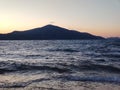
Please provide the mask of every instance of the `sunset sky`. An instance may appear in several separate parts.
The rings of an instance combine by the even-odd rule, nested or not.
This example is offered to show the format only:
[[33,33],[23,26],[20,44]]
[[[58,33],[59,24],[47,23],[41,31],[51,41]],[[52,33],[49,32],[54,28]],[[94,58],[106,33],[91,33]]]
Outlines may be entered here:
[[11,32],[15,30],[25,30],[38,27],[42,27],[43,26],[51,23],[58,26],[64,27],[69,29],[76,30],[83,32],[88,32],[92,34],[98,35],[106,37],[116,37],[116,36],[120,37],[120,0],[0,0],[0,33],[7,33]]

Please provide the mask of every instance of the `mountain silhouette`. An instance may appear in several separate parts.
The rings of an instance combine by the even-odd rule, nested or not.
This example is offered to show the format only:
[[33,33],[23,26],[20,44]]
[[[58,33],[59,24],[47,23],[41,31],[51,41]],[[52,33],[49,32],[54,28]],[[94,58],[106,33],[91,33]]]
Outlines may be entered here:
[[40,28],[36,28],[24,31],[16,31],[6,34],[0,34],[0,40],[77,40],[81,39],[79,40],[84,39],[84,40],[91,39],[104,39],[103,37],[97,36],[87,33],[80,32],[73,30],[69,30],[58,26],[52,25],[48,25],[44,26]]

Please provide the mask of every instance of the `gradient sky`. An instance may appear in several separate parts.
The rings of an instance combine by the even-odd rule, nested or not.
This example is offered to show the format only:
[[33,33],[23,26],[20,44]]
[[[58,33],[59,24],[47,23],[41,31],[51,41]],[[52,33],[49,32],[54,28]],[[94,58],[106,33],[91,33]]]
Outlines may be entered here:
[[0,33],[6,33],[11,32],[15,30],[25,30],[29,29],[43,26],[48,24],[52,22],[52,24],[56,25],[70,29],[77,30],[83,32],[88,32],[97,35],[108,37],[115,36],[113,37],[119,36],[120,38],[120,0],[0,0]]

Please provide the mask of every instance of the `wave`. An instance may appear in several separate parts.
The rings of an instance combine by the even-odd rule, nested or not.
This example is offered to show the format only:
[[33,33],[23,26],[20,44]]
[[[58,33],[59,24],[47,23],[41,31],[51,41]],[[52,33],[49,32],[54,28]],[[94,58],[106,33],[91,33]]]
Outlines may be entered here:
[[99,73],[100,72],[113,73],[120,74],[120,67],[119,66],[115,66],[110,64],[103,64],[96,62],[98,63],[94,63],[90,61],[82,61],[80,62],[79,62],[72,64],[73,63],[69,64],[59,64],[57,65],[61,65],[61,66],[69,68],[71,71],[76,72],[77,71],[78,72],[91,71],[95,71]]
[[62,64],[57,64],[63,66],[64,67],[68,67],[66,68],[72,69],[70,70],[74,72],[75,71],[79,72],[90,71],[102,72],[106,72],[120,74],[120,67],[119,66],[115,66],[110,64],[103,64],[96,62],[98,63],[95,63],[89,60],[90,61],[80,61],[76,63],[72,64],[73,63],[69,64],[64,64],[66,63]]
[[9,72],[24,71],[33,71],[35,70],[52,72],[65,73],[73,73],[77,71],[78,72],[91,71],[102,72],[106,72],[120,74],[120,68],[119,66],[115,66],[108,64],[110,65],[105,64],[107,65],[96,63],[94,63],[90,61],[83,61],[75,63],[52,63],[54,64],[47,63],[43,64],[45,63],[30,63],[26,62],[22,63],[22,62],[21,62],[4,61],[0,62],[0,74],[9,73]]
[[72,52],[70,53],[75,52],[80,52],[78,50],[70,49],[50,49],[48,50],[53,52],[54,51],[67,52]]
[[111,58],[120,58],[120,54],[119,53],[117,54],[105,54],[101,55],[103,56]]
[[96,82],[100,82],[104,83],[102,82],[109,83],[118,83],[119,85],[120,81],[120,77],[114,76],[109,77],[111,76],[106,77],[108,76],[86,76],[88,75],[84,76],[75,76],[69,75],[67,76],[62,76],[57,78],[60,79],[61,79],[69,81],[87,81]]
[[45,65],[47,66],[43,65],[39,65],[29,64],[14,62],[0,62],[0,74],[2,74],[12,72],[21,71],[32,70],[30,71],[35,70],[47,71],[51,71],[60,73],[69,72],[70,70],[66,68],[62,67],[50,66]]
[[39,78],[41,79],[37,79],[24,82],[18,82],[10,83],[6,83],[2,85],[0,85],[0,88],[23,88],[33,83],[45,81],[50,80],[49,78]]
[[107,83],[111,83],[120,84],[120,78],[116,76],[108,76],[110,77],[104,76],[77,76],[73,75],[75,76],[71,75],[67,75],[69,76],[57,76],[50,79],[51,78],[43,78],[32,80],[30,80],[25,82],[21,82],[7,83],[2,83],[4,84],[0,85],[0,88],[23,88],[33,83],[35,83],[45,81],[49,81],[54,79],[55,80],[61,80],[62,82],[71,81],[81,81],[86,82],[87,81],[92,82]]
[[120,73],[120,68],[118,67],[117,67],[110,65],[105,65],[99,64],[89,63],[91,64],[87,63],[85,64],[80,65],[79,69],[82,70],[88,70],[99,71],[103,71],[113,73]]

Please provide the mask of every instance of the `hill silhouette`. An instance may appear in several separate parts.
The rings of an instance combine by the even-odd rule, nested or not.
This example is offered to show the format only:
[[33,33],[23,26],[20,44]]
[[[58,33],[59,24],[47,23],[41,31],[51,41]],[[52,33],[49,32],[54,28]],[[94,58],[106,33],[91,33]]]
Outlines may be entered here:
[[51,25],[48,25],[44,26],[40,28],[36,28],[24,31],[16,31],[6,34],[0,34],[0,40],[72,40],[70,39],[74,40],[85,39],[83,40],[92,39],[105,39],[102,37],[93,35],[88,33],[84,33],[73,30],[69,30],[58,26]]

